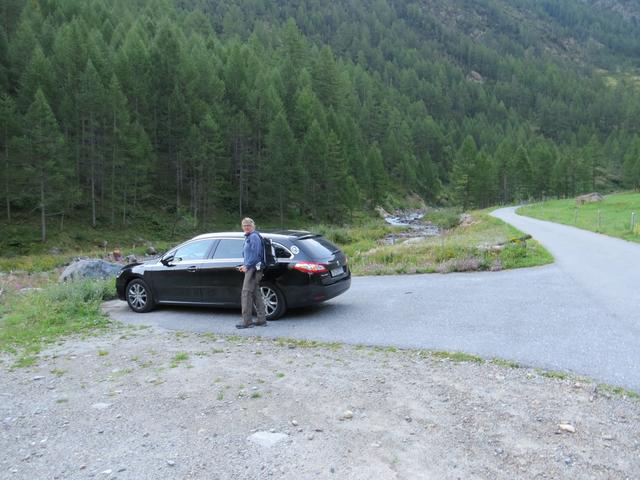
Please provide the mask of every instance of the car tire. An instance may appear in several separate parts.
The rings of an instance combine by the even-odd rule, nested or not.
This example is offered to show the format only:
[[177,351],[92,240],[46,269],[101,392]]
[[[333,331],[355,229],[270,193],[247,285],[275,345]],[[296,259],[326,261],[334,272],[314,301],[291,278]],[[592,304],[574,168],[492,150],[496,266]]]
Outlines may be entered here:
[[269,282],[263,282],[260,286],[260,290],[264,300],[266,317],[268,321],[276,320],[283,316],[286,310],[286,301],[284,296],[280,290],[273,284]]
[[135,313],[144,313],[153,309],[155,305],[152,293],[148,285],[141,279],[137,278],[129,282],[126,287],[126,299],[129,306]]

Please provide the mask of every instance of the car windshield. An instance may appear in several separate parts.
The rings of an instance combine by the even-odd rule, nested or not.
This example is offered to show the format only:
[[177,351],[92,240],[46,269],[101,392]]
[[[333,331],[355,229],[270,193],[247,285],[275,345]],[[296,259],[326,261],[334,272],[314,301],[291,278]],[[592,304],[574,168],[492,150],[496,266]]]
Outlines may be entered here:
[[323,237],[308,237],[300,240],[300,244],[305,252],[314,259],[318,259],[330,257],[340,249],[334,245]]

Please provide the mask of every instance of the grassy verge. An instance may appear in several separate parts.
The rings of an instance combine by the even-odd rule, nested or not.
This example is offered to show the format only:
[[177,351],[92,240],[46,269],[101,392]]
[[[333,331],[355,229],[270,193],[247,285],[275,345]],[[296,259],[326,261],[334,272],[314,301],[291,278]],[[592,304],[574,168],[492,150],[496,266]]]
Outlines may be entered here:
[[[551,263],[554,258],[535,240],[520,241],[514,240],[523,236],[522,232],[488,215],[489,210],[471,212],[473,220],[472,224],[448,229],[441,237],[430,237],[417,242],[406,242],[393,245],[381,245],[380,240],[385,234],[394,231],[393,227],[364,228],[356,230],[324,229],[323,233],[342,248],[349,258],[351,270],[356,275],[398,274],[467,271],[497,270],[536,266]],[[440,214],[445,225],[451,225],[450,215]],[[504,244],[499,248],[492,248],[499,244]]]
[[[622,193],[605,196],[603,201],[577,206],[574,199],[548,201],[518,209],[518,213],[540,219],[573,226],[583,229],[601,233],[611,236],[640,243],[640,193]],[[632,213],[636,213],[635,227],[632,228],[631,221]]]
[[26,366],[34,360],[33,355],[39,352],[45,345],[54,341],[62,336],[77,333],[87,333],[96,329],[106,327],[110,321],[100,311],[100,306],[103,301],[115,297],[115,281],[85,281],[51,285],[41,290],[23,294],[13,294],[0,305],[0,350],[21,355],[16,364],[20,366]]

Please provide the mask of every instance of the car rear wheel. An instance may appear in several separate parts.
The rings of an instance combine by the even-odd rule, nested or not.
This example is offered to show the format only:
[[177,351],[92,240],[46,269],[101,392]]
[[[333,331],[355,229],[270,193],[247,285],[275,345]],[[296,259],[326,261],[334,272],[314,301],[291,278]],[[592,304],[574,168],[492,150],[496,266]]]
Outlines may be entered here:
[[155,305],[151,291],[147,284],[141,279],[134,279],[127,285],[126,294],[127,303],[132,310],[138,313],[142,313],[150,311]]
[[281,317],[286,312],[286,302],[284,296],[276,286],[270,283],[264,283],[259,287],[262,294],[265,306],[266,316],[266,320],[275,320]]

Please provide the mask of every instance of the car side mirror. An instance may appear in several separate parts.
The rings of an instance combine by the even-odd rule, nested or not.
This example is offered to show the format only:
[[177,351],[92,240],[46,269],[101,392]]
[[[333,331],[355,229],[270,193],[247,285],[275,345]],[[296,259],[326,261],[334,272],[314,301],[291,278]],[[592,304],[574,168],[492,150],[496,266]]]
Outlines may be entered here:
[[166,257],[165,257],[160,260],[163,265],[168,266],[174,259],[175,258],[174,255],[170,255]]

